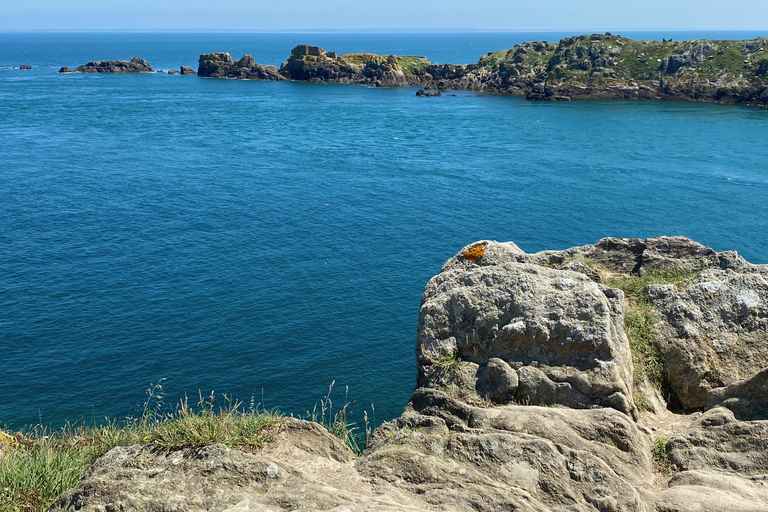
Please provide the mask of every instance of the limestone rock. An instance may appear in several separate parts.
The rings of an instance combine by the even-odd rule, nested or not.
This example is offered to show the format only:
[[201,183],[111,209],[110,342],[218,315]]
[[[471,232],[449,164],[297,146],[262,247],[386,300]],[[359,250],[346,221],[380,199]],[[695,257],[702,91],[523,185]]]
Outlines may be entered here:
[[90,73],[136,73],[153,72],[152,68],[148,62],[137,57],[133,57],[130,61],[115,60],[105,61],[94,61],[78,67],[74,70],[75,72]]
[[516,256],[524,256],[509,246],[487,243],[484,255],[477,262],[463,261],[462,250],[426,287],[420,314],[417,346],[419,377],[417,386],[440,389],[446,358],[456,357],[478,365],[479,372],[486,373],[492,359],[504,361],[519,374],[519,385],[514,395],[516,401],[535,404],[556,404],[584,408],[603,405],[634,415],[635,411],[631,393],[633,369],[629,343],[623,330],[623,292],[602,287],[583,274],[510,261]]
[[757,477],[768,474],[768,459],[765,455],[768,450],[768,421],[738,421],[731,410],[720,407],[716,407],[700,415],[691,426],[670,439],[668,447],[670,462],[679,471],[702,470],[715,470],[722,471],[743,477]]
[[660,345],[667,361],[671,386],[683,406],[690,409],[701,408],[707,406],[707,393],[712,389],[729,385],[751,376],[768,366],[768,283],[764,274],[753,272],[742,273],[731,270],[710,270],[703,272],[681,291],[673,290],[666,296],[652,297],[652,303],[660,313]]

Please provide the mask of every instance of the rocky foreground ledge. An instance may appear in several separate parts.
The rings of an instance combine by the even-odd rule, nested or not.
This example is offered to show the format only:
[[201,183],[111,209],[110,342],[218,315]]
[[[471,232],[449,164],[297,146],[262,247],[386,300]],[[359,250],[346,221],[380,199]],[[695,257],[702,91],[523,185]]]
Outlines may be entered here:
[[383,56],[367,53],[338,54],[315,46],[301,45],[294,48],[290,56],[279,68],[257,64],[252,56],[245,55],[235,63],[226,52],[200,55],[198,74],[202,76],[267,80],[297,80],[364,84],[382,86],[416,85],[442,89],[467,90],[526,95],[530,100],[566,100],[575,98],[634,99],[679,99],[767,105],[768,101],[768,38],[737,41],[711,40],[665,41],[638,41],[609,34],[596,34],[564,38],[558,43],[544,41],[523,43],[510,49],[487,54],[471,65],[434,64],[422,56]]
[[680,236],[645,239],[606,238],[593,245],[527,255],[513,243],[478,242],[464,248],[427,284],[421,306],[416,353],[419,382],[402,416],[377,428],[365,453],[357,457],[341,442],[315,423],[286,418],[277,436],[259,452],[245,453],[218,445],[175,451],[148,445],[114,448],[92,466],[79,486],[61,497],[51,511],[164,510],[272,511],[293,510],[382,511],[472,510],[681,512],[686,511],[768,511],[768,265],[752,265],[730,250],[720,253]]

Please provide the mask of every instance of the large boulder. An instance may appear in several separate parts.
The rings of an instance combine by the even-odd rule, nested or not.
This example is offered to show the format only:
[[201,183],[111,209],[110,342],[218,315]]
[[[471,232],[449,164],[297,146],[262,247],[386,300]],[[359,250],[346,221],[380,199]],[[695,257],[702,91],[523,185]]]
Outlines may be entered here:
[[[683,408],[693,410],[706,408],[708,391],[750,377],[768,365],[768,265],[755,265],[746,261],[734,251],[719,252],[684,237],[667,236],[647,239],[604,238],[595,244],[558,251],[544,251],[533,254],[508,252],[505,260],[526,262],[580,272],[597,281],[602,280],[598,268],[613,276],[634,277],[647,276],[661,282],[647,286],[643,295],[653,308],[655,320],[655,340],[664,359],[668,389]],[[680,289],[675,284],[662,282],[668,277],[674,278],[679,272],[691,277]],[[591,266],[585,266],[582,261],[589,261]]]
[[707,407],[707,393],[714,388],[724,387],[750,377],[768,365],[768,273],[719,270],[705,270],[682,290],[657,288],[652,296],[652,303],[659,312],[659,342],[667,363],[671,388],[685,408],[694,409]]
[[[482,242],[466,248],[444,266],[442,272],[427,284],[421,306],[417,346],[418,386],[443,390],[456,398],[475,403],[503,395],[502,403],[516,402],[537,405],[555,404],[580,408],[611,407],[630,415],[636,414],[632,396],[633,366],[629,342],[623,330],[624,298],[622,292],[599,285],[584,274],[510,260],[525,254],[511,246],[489,242]],[[496,390],[501,381],[517,382],[516,388]],[[466,255],[482,247],[483,255],[475,259]]]

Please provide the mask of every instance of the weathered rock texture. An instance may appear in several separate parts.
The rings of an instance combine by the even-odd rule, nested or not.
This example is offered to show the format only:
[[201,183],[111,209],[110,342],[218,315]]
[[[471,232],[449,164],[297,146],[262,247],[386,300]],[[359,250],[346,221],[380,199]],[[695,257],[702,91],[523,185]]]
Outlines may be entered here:
[[[420,314],[418,345],[419,386],[443,390],[454,397],[470,403],[486,397],[498,403],[523,402],[535,405],[558,404],[579,408],[607,406],[629,414],[635,414],[631,391],[633,371],[629,342],[623,330],[624,301],[622,292],[603,287],[581,273],[514,261],[516,255],[524,259],[524,252],[511,245],[486,245],[486,256],[473,263],[460,256],[448,262],[439,275],[430,281],[426,288]],[[452,357],[461,359],[454,368],[447,367],[446,361]],[[511,256],[507,261],[494,259],[498,248],[500,257]]]
[[[247,454],[216,445],[194,450],[169,452],[145,445],[114,449],[96,463],[79,486],[58,499],[51,511],[285,510],[608,511],[667,512],[700,511],[768,511],[768,428],[766,418],[766,281],[768,266],[749,264],[733,252],[717,252],[680,236],[645,239],[606,238],[593,245],[527,255],[514,244],[483,241],[465,247],[427,284],[420,312],[417,348],[418,383],[402,416],[377,428],[364,454],[357,457],[318,425],[286,418],[277,439],[258,453]],[[687,409],[710,408],[702,412],[638,411],[633,401],[642,382],[633,373],[633,360],[623,322],[633,303],[619,290],[605,286],[618,276],[663,276],[682,271],[690,278],[670,285],[653,278],[642,293],[654,316],[654,339],[666,360],[666,393]]]
[[249,55],[245,55],[239,60],[234,62],[228,53],[202,54],[199,59],[198,75],[203,77],[226,78],[254,79],[263,80],[284,80],[275,66],[264,66],[256,64],[254,58]]
[[154,71],[147,61],[133,56],[130,61],[115,60],[90,62],[86,64],[77,67],[73,72],[90,73],[150,73]]
[[768,105],[768,38],[737,41],[706,40],[672,41],[636,41],[619,36],[595,34],[565,38],[558,42],[527,42],[506,50],[488,53],[475,64],[465,65],[435,64],[423,57],[407,56],[382,56],[366,53],[341,55],[308,45],[297,46],[280,69],[260,70],[250,56],[247,68],[259,71],[246,73],[228,64],[221,66],[203,65],[203,61],[220,54],[202,55],[198,74],[205,76],[275,80],[277,76],[298,80],[369,84],[390,86],[401,85],[432,86],[441,89],[460,89],[525,95],[532,100],[558,100],[574,98],[622,98],[675,99],[746,103]]

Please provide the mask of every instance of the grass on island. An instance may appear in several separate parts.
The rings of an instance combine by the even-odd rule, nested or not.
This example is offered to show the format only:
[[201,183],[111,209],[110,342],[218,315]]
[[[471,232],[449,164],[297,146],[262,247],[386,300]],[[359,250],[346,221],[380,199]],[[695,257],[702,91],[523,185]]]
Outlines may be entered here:
[[[59,430],[53,430],[40,426],[12,434],[8,431],[0,432],[0,512],[35,512],[47,510],[58,496],[77,485],[90,465],[113,447],[149,443],[170,451],[222,443],[229,447],[251,452],[255,452],[271,441],[278,432],[286,417],[275,411],[267,411],[252,403],[248,407],[224,395],[224,405],[215,405],[216,396],[201,397],[197,405],[192,407],[185,398],[172,411],[167,411],[162,402],[162,384],[157,382],[150,389],[140,417],[121,420],[107,420],[104,425],[94,426],[68,424]],[[356,426],[350,419],[352,406],[347,401],[339,412],[334,412],[330,396],[332,384],[326,397],[307,419],[320,423],[331,433],[339,437],[358,454],[363,450],[371,433],[367,412],[364,413],[365,427],[364,440],[358,435]]]

